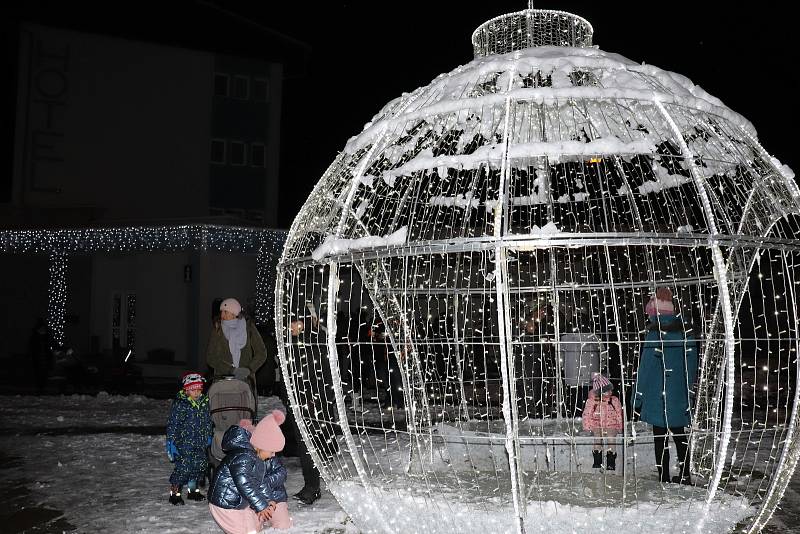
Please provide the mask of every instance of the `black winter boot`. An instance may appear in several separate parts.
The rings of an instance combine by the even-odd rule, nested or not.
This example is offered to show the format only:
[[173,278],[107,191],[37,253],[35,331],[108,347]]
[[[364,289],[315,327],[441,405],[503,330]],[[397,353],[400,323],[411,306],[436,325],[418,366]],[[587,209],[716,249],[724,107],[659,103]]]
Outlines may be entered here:
[[197,501],[201,501],[205,500],[205,496],[201,493],[199,489],[191,490],[190,488],[187,495],[187,500]]
[[598,450],[593,450],[592,453],[594,462],[592,468],[601,468],[602,466],[602,451]]
[[616,469],[616,463],[617,453],[610,450],[608,450],[606,454],[606,469],[613,471]]
[[181,496],[181,488],[174,486],[171,488],[169,500],[170,504],[175,505],[184,505],[185,503]]
[[310,505],[320,498],[321,495],[320,488],[315,488],[303,486],[302,490],[293,496],[302,503],[306,505]]
[[679,465],[679,474],[671,478],[672,482],[678,484],[689,485],[689,486],[693,485],[690,474],[688,462]]

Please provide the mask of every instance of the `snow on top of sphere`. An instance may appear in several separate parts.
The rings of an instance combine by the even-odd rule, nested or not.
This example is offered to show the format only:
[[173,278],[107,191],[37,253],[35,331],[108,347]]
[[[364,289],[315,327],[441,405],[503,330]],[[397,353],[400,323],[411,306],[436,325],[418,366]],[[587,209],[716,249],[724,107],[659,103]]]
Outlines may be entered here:
[[[345,151],[352,152],[375,140],[386,122],[406,121],[472,107],[482,107],[493,102],[502,103],[506,98],[550,104],[564,99],[592,99],[596,100],[635,99],[675,103],[722,116],[756,136],[755,128],[747,119],[725,106],[721,100],[711,95],[683,75],[643,63],[639,64],[621,55],[603,51],[596,47],[580,48],[557,46],[538,46],[503,54],[477,58],[472,61],[434,79],[430,84],[392,100],[365,125],[363,131],[348,141]],[[487,89],[487,82],[490,77],[494,79]]]
[[602,50],[592,44],[592,28],[585,20],[568,13],[530,10],[490,20],[472,34],[477,58],[386,104],[345,147],[323,176],[296,219],[285,249],[284,259],[339,256],[366,249],[387,249],[416,243],[511,237],[518,239],[605,234],[764,235],[781,216],[798,210],[800,195],[792,170],[770,155],[759,145],[753,124],[684,76]]

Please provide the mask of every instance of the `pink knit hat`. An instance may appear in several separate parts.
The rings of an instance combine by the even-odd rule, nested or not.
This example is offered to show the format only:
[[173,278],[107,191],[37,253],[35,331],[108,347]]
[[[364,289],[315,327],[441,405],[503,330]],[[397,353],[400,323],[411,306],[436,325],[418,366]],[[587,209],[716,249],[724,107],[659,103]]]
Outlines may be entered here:
[[284,449],[285,443],[285,438],[279,427],[285,420],[285,414],[279,410],[273,410],[270,414],[265,417],[259,422],[251,433],[250,443],[256,448],[272,452],[278,452]]
[[599,394],[614,390],[613,387],[608,379],[600,373],[595,372],[592,376],[592,381],[593,389]]
[[663,315],[674,315],[675,310],[672,300],[672,292],[667,287],[661,287],[657,289],[656,294],[648,302],[645,307],[645,311],[648,316]]
[[238,317],[242,310],[241,304],[234,298],[227,298],[221,302],[220,307],[220,311],[228,311],[234,315],[234,316]]

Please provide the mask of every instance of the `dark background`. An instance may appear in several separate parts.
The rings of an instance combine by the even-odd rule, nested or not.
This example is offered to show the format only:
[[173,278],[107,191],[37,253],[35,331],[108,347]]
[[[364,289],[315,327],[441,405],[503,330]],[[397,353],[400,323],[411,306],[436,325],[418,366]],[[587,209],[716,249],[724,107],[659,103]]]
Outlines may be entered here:
[[[438,75],[472,60],[471,33],[483,21],[498,15],[527,8],[525,1],[496,1],[479,4],[451,1],[357,2],[306,2],[181,0],[97,2],[61,2],[33,0],[0,8],[2,31],[6,48],[3,82],[4,103],[0,117],[3,138],[0,165],[0,180],[10,180],[15,98],[16,26],[21,19],[82,30],[258,58],[289,57],[290,64],[285,83],[281,147],[280,226],[287,228],[318,179],[344,145],[388,100],[427,84]],[[766,150],[795,170],[800,169],[796,148],[798,68],[797,24],[787,4],[721,4],[704,2],[608,2],[564,0],[536,3],[534,8],[567,10],[588,19],[594,28],[594,43],[604,50],[684,75],[753,123]]]

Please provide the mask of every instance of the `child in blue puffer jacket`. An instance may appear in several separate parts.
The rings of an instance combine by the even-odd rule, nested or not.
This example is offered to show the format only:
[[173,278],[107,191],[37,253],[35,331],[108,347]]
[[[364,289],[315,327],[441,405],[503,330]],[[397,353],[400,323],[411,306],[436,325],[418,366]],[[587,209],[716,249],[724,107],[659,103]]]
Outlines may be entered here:
[[284,485],[287,473],[285,468],[275,454],[283,449],[286,440],[278,426],[286,419],[282,411],[274,410],[254,427],[249,420],[242,420],[239,425],[230,427],[223,437],[222,448],[226,455],[216,472],[209,488],[209,508],[215,522],[228,534],[242,534],[260,531],[268,520],[272,528],[287,529],[293,525],[288,511],[287,495]]
[[175,466],[169,480],[171,484],[169,502],[174,505],[184,505],[181,494],[183,485],[188,485],[188,499],[201,502],[204,498],[197,487],[197,480],[204,476],[207,468],[207,460],[206,449],[211,442],[213,434],[213,425],[210,413],[208,397],[203,394],[203,385],[204,379],[199,373],[189,372],[182,376],[182,388],[173,401],[166,429],[166,447],[168,458]]

